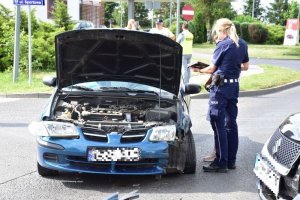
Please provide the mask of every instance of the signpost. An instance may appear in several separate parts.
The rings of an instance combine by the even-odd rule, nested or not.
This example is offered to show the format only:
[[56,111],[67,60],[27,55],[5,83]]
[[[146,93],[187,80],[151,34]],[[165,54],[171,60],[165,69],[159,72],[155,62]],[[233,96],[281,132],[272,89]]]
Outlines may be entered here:
[[287,19],[286,26],[284,41],[284,45],[293,46],[297,45],[299,42],[299,19],[298,19],[294,18],[296,19]]
[[190,5],[185,5],[182,9],[182,15],[185,20],[188,21],[192,20],[194,16],[194,10],[192,6]]
[[13,78],[13,82],[14,84],[18,77],[19,65],[19,53],[20,39],[19,41],[20,35],[20,6],[28,6],[28,57],[29,77],[29,85],[33,84],[32,83],[32,60],[31,41],[31,5],[45,5],[45,4],[44,0],[14,0],[14,4],[15,4],[17,8],[16,17],[15,36],[14,55],[14,59]]

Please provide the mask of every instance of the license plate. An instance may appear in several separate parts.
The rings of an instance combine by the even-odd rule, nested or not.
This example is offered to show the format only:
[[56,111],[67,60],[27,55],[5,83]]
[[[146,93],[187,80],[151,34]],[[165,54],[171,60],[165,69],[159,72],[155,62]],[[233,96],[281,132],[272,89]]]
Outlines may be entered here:
[[279,192],[280,176],[280,175],[268,161],[260,155],[258,153],[256,156],[255,166],[253,170],[257,177],[277,196]]
[[121,147],[119,148],[89,148],[88,151],[88,161],[139,161],[140,157],[140,152],[139,148],[125,148]]

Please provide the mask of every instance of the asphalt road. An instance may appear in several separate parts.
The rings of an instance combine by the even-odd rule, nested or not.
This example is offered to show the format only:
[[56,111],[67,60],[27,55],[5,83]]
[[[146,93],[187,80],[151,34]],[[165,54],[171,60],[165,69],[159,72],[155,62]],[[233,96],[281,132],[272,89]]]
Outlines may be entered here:
[[191,103],[191,113],[193,124],[192,130],[195,136],[197,155],[197,172],[193,175],[168,175],[157,181],[151,176],[110,176],[65,174],[52,178],[41,178],[36,171],[36,164],[35,139],[27,130],[28,123],[38,118],[40,112],[48,99],[10,99],[0,98],[0,137],[0,199],[94,199],[100,200],[115,192],[120,192],[121,196],[134,190],[140,190],[140,199],[163,200],[180,200],[219,199],[234,200],[238,199],[249,200],[259,200],[255,184],[256,178],[252,171],[256,152],[260,151],[263,144],[273,132],[278,124],[290,114],[296,112],[300,105],[300,86],[285,91],[263,96],[251,97],[243,97],[239,99],[239,119],[240,143],[236,170],[232,170],[225,174],[219,174],[203,173],[202,168],[202,157],[212,149],[213,143],[212,131],[206,118],[207,104],[208,99],[193,99]]

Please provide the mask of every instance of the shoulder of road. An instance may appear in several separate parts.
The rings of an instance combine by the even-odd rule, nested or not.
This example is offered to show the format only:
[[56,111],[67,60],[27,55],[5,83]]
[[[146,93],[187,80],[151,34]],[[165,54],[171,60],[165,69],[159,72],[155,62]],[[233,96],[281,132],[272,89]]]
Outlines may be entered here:
[[[271,88],[252,91],[240,91],[239,97],[248,97],[264,95],[273,93],[288,89],[296,86],[300,86],[300,80],[291,83],[276,87]],[[0,98],[49,98],[51,94],[49,93],[13,93],[15,94],[0,93]],[[190,79],[190,83],[195,84],[200,84],[204,85],[206,81],[209,77],[209,75],[200,74],[198,73],[194,73]],[[249,69],[247,71],[243,71],[240,76],[249,76],[255,74],[263,73],[263,69],[260,67],[256,65],[250,65]],[[208,93],[201,93],[201,92],[198,94],[192,95],[192,99],[206,98],[210,97]]]

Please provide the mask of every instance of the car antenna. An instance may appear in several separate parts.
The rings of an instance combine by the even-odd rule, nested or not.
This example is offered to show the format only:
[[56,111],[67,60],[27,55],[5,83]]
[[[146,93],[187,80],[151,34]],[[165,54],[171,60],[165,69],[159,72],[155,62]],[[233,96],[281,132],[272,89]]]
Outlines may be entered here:
[[161,89],[162,85],[161,80],[162,82],[162,76],[161,78],[162,74],[162,66],[161,57],[162,57],[161,53],[162,55],[161,50],[161,39],[159,43],[160,58],[160,67],[159,65],[160,69],[160,74],[159,72],[160,80],[160,87],[159,102],[159,122],[161,119]]

